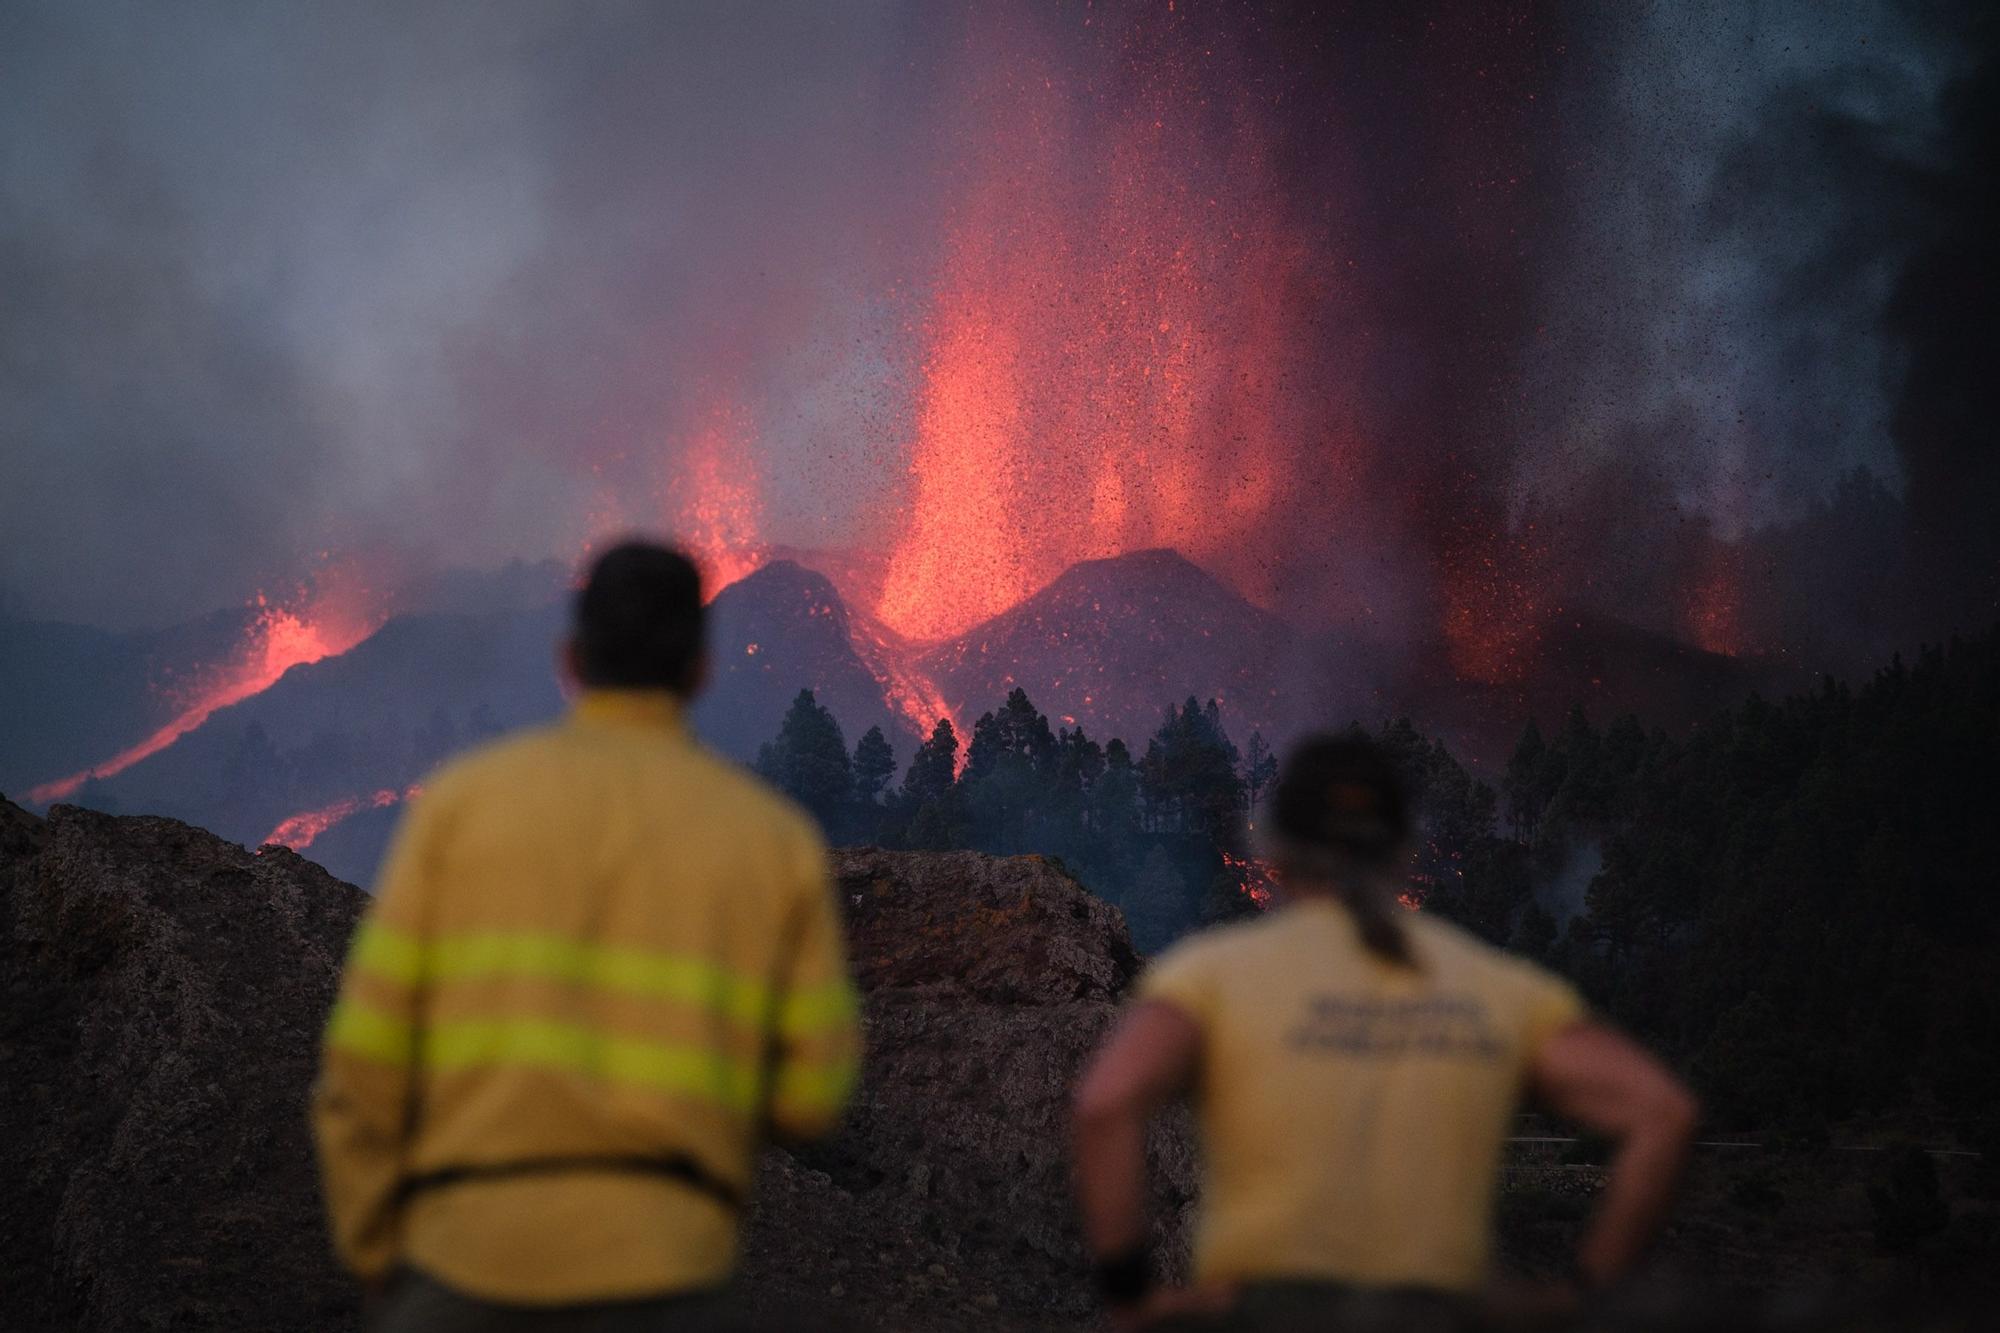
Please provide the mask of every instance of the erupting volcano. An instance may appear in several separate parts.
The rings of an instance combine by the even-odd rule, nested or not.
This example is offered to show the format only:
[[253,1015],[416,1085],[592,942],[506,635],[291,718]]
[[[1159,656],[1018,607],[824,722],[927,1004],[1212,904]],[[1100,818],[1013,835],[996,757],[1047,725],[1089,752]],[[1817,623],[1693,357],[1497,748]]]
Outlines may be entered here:
[[1197,53],[1162,48],[1135,64],[1139,85],[1108,124],[1079,125],[1075,104],[1103,91],[1042,53],[989,33],[1011,58],[985,61],[964,109],[958,198],[948,212],[943,264],[924,324],[910,459],[911,489],[875,614],[904,637],[935,642],[1010,609],[1080,560],[1169,546],[1216,569],[1255,600],[1268,600],[1284,534],[1272,528],[1273,508],[1287,497],[1344,474],[1351,438],[1328,417],[1339,386],[1310,384],[1313,310],[1336,296],[1326,261],[1289,220],[1271,172],[1261,119],[1246,98],[1219,111],[1206,91],[1218,82]]
[[[1530,714],[1550,723],[1573,703],[1674,728],[1755,687],[1805,623],[1848,509],[1785,546],[1754,492],[1732,500],[1725,538],[1709,528],[1711,454],[1744,442],[1684,433],[1671,387],[1695,377],[1685,365],[1573,384],[1548,367],[1628,315],[1556,329],[1551,267],[1590,238],[1555,208],[1581,150],[1564,129],[1562,35],[1544,23],[1102,5],[919,7],[887,80],[838,80],[855,98],[766,90],[705,125],[692,158],[667,127],[635,146],[621,126],[691,124],[635,66],[565,106],[594,119],[549,168],[541,242],[455,284],[448,400],[393,476],[311,493],[331,512],[305,515],[407,581],[587,550],[623,532],[663,534],[695,556],[716,609],[715,696],[696,716],[717,749],[751,760],[802,688],[837,715],[849,744],[879,725],[902,763],[942,718],[968,744],[978,716],[1018,688],[1060,725],[1143,749],[1165,705],[1216,698],[1238,743],[1409,713],[1479,764],[1500,763]],[[404,788],[452,744],[539,719],[558,705],[542,644],[562,632],[552,587],[491,625],[442,625],[492,603],[428,603],[441,619],[381,636],[382,658],[315,670],[240,712],[294,667],[346,653],[387,621],[388,600],[337,610],[323,597],[272,600],[230,653],[159,687],[174,713],[140,703],[156,662],[201,659],[219,639],[121,644],[120,673],[92,677],[72,712],[41,727],[6,778],[43,804],[123,773],[105,802],[158,803],[215,774],[190,805],[242,812],[229,831],[297,845]],[[58,696],[102,646],[55,624],[16,692]],[[279,544],[266,541],[202,607],[273,579]],[[1854,514],[1880,504],[1880,548],[1900,540],[1898,499],[1857,486]],[[1878,638],[1885,630],[1886,576],[1854,614]],[[431,398],[384,380],[383,418]],[[792,158],[792,128],[845,129]]]

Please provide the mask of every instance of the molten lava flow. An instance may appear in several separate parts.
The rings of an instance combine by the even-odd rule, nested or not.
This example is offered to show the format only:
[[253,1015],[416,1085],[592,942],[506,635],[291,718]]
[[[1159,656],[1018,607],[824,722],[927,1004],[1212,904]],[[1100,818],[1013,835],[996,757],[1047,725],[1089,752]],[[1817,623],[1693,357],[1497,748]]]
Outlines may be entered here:
[[413,784],[399,791],[392,788],[380,789],[366,797],[356,796],[348,797],[317,809],[297,813],[280,822],[262,841],[262,845],[284,846],[294,851],[302,851],[328,830],[366,808],[381,809],[421,794],[421,785]]
[[740,411],[717,409],[691,436],[680,459],[680,472],[674,486],[676,539],[701,566],[708,596],[758,569],[765,562],[760,540],[761,514],[761,480],[752,449],[752,436]]
[[[918,664],[916,652],[909,643],[875,619],[858,612],[849,613],[850,640],[857,655],[881,687],[888,702],[909,721],[917,736],[928,739],[938,720],[950,721],[954,733],[964,738],[967,734],[933,679]],[[964,761],[965,749],[960,750],[960,764]]]
[[261,594],[254,605],[258,608],[238,649],[226,663],[193,672],[192,683],[178,688],[181,709],[172,719],[138,743],[89,768],[30,790],[29,800],[44,804],[70,798],[90,779],[110,777],[163,750],[207,720],[213,713],[264,691],[292,668],[344,653],[372,634],[385,618],[381,612],[355,611],[344,587],[339,592],[319,595],[303,610],[273,606]]
[[1285,213],[1257,108],[1213,104],[1216,64],[1173,48],[1138,63],[1138,95],[1115,103],[1091,96],[1060,67],[1006,32],[981,34],[982,64],[968,81],[959,192],[947,226],[943,266],[926,320],[910,460],[911,490],[875,614],[911,640],[940,640],[1016,604],[1077,561],[1167,545],[1216,569],[1254,598],[1267,598],[1285,537],[1270,521],[1280,499],[1304,486],[1340,506],[1351,441],[1328,425],[1329,389],[1309,363],[1326,307],[1324,260]]

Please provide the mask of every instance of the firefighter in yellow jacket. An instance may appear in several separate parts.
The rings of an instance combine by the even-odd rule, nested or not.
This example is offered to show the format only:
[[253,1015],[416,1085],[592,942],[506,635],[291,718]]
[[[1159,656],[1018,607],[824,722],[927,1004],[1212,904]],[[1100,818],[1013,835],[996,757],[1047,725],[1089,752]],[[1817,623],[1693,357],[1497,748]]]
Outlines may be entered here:
[[579,594],[566,665],[582,691],[565,721],[499,741],[453,763],[427,783],[396,836],[371,910],[354,940],[327,1038],[313,1112],[336,1247],[352,1270],[383,1294],[381,1326],[389,1329],[656,1325],[664,1315],[697,1321],[731,1273],[756,1154],[764,1137],[817,1138],[835,1123],[856,1077],[859,1020],[821,838],[805,814],[690,738],[682,712],[703,676],[702,607],[696,570],[678,553],[635,542],[604,553]]

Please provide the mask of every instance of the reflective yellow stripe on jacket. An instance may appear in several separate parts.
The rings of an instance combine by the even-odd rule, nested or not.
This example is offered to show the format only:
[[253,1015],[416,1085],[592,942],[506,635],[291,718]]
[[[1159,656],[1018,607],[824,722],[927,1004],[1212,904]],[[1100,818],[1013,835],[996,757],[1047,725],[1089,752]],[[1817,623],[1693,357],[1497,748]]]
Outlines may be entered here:
[[[752,1035],[769,1033],[790,1044],[850,1028],[858,1012],[855,991],[846,980],[783,995],[761,980],[740,975],[709,960],[593,944],[549,935],[494,933],[453,936],[427,941],[370,920],[359,930],[348,961],[351,971],[408,989],[450,983],[527,978],[682,1004],[742,1027]],[[419,1031],[416,1026],[349,994],[337,1004],[326,1035],[329,1047],[366,1059],[446,1070],[512,1066],[560,1071],[707,1099],[738,1113],[753,1114],[764,1101],[763,1068],[702,1046],[669,1044],[541,1018],[517,1016],[435,1022]],[[804,1063],[782,1071],[780,1097],[834,1111],[846,1100],[856,1073],[854,1055],[843,1049],[822,1067]]]

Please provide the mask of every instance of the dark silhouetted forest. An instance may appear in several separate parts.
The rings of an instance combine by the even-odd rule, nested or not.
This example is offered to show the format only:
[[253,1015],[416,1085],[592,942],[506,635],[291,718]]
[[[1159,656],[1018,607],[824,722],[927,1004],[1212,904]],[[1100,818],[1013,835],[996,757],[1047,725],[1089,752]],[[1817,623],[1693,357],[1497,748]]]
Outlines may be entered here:
[[[1403,718],[1371,732],[1398,758],[1417,792],[1423,832],[1411,855],[1411,899],[1487,939],[1536,958],[1577,981],[1602,1013],[1660,1046],[1702,1086],[1714,1122],[1815,1141],[1830,1123],[1881,1114],[1918,1115],[1967,1142],[1994,1140],[2000,1092],[2000,968],[1996,966],[1991,828],[2000,778],[2000,632],[1899,659],[1859,687],[1833,681],[1780,703],[1754,698],[1678,738],[1626,715],[1599,727],[1578,707],[1551,727],[1529,722],[1495,790]],[[756,767],[813,812],[836,842],[1051,855],[1124,912],[1138,946],[1153,952],[1192,928],[1258,910],[1254,823],[1278,764],[1260,734],[1235,744],[1220,706],[1190,698],[1168,708],[1142,748],[1055,727],[1018,688],[961,737],[943,720],[905,765],[876,727],[850,748],[836,719],[807,692],[799,694]]]

